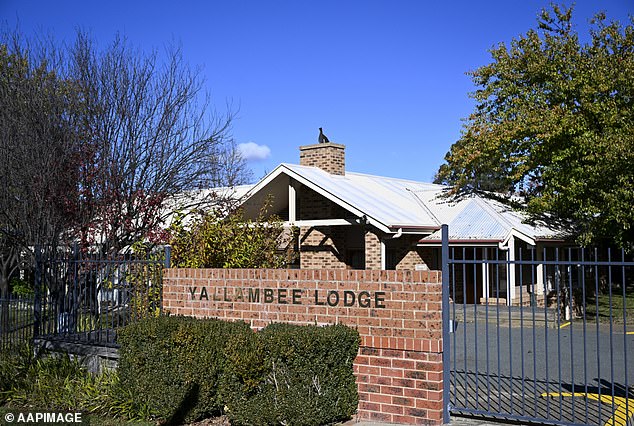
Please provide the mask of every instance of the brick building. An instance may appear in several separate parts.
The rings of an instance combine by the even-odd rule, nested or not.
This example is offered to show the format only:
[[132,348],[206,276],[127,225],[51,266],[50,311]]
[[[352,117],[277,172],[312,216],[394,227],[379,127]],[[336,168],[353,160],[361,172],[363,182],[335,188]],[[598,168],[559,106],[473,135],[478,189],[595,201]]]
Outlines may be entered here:
[[[285,226],[298,228],[299,268],[304,269],[428,270],[440,270],[440,226],[445,223],[449,225],[450,243],[453,247],[469,247],[462,251],[465,257],[495,259],[496,257],[514,259],[518,251],[550,246],[555,247],[563,243],[562,232],[544,225],[530,225],[524,222],[524,217],[503,204],[476,195],[458,199],[445,198],[447,188],[442,185],[349,172],[345,168],[345,145],[328,142],[300,147],[300,165],[281,164],[250,189],[243,203],[246,216],[255,218],[266,199],[272,196],[272,212],[284,220]],[[512,304],[518,299],[520,291],[526,292],[520,281],[523,274],[512,266],[508,269],[467,271],[478,290],[465,295],[471,304],[492,298],[491,289],[495,288],[497,301]],[[538,286],[548,285],[548,276],[538,271]],[[481,268],[496,268],[491,265]]]

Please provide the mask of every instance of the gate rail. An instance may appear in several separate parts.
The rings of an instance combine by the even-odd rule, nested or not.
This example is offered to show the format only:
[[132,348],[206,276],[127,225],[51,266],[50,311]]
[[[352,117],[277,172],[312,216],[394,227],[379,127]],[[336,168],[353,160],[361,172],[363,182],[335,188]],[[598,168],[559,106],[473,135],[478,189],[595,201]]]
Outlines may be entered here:
[[33,312],[34,301],[33,297],[12,295],[11,293],[5,294],[0,294],[0,351],[9,350],[32,338],[34,321]]
[[163,253],[157,253],[145,256],[131,254],[108,256],[80,252],[76,247],[71,250],[54,250],[44,253],[40,250],[36,251],[35,295],[34,304],[34,329],[33,334],[36,339],[63,342],[73,342],[106,346],[116,346],[116,330],[132,321],[144,317],[159,314],[161,309],[162,285],[162,268],[169,268],[170,254],[168,245]]
[[515,248],[513,255],[499,248],[469,247],[449,247],[447,226],[443,226],[443,306],[445,389],[445,414],[448,419],[450,413],[563,425],[634,425],[634,263],[623,251],[570,248]]

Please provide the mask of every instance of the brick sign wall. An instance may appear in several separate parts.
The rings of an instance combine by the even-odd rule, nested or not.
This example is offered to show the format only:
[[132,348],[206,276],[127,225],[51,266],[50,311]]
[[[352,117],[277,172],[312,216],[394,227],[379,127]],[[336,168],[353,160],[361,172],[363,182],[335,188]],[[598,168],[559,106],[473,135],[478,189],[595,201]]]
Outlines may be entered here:
[[442,362],[441,277],[438,271],[270,270],[175,269],[166,269],[164,273],[163,308],[172,314],[246,321],[255,329],[260,329],[273,322],[285,322],[297,324],[328,324],[341,323],[357,328],[361,337],[361,346],[354,364],[360,399],[357,418],[396,423],[421,424],[442,424],[443,364]]

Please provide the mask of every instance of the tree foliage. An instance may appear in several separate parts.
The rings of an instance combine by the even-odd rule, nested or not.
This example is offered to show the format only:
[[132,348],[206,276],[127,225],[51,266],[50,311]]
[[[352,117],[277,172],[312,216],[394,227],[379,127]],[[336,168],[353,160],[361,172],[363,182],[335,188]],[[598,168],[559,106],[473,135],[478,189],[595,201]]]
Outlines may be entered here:
[[238,154],[230,132],[233,113],[218,114],[211,108],[201,75],[184,61],[179,48],[168,48],[164,54],[140,52],[119,36],[106,47],[99,47],[86,33],[78,32],[73,43],[62,45],[45,38],[26,38],[17,31],[5,31],[0,36],[0,273],[0,291],[5,287],[9,276],[16,268],[17,254],[30,251],[35,246],[55,246],[61,243],[79,241],[85,249],[116,252],[140,240],[161,240],[161,228],[176,198],[183,209],[199,208],[214,201],[197,196],[188,198],[186,194],[196,194],[197,189],[244,183],[251,178],[245,162]]
[[292,261],[293,247],[286,244],[292,241],[292,237],[285,234],[280,220],[267,215],[268,202],[264,204],[256,220],[245,220],[241,209],[232,209],[228,214],[218,209],[208,212],[202,213],[185,227],[182,218],[175,219],[171,228],[172,263],[177,267],[202,268],[278,268],[286,266]]
[[[70,89],[68,82],[61,78],[54,68],[59,63],[56,52],[43,47],[39,58],[31,61],[26,49],[21,48],[17,39],[5,37],[4,43],[0,43],[0,273],[0,293],[7,290],[9,277],[18,267],[22,251],[35,244],[56,244],[65,230],[77,222],[77,189],[76,184],[79,174],[77,166],[81,156],[75,123],[68,113],[76,103],[77,99]],[[33,58],[38,53],[32,52]]]
[[634,106],[634,17],[626,27],[617,22],[606,22],[605,15],[599,14],[592,20],[589,42],[582,43],[572,23],[573,10],[554,6],[551,11],[543,10],[538,20],[538,28],[513,40],[509,46],[502,43],[491,50],[493,62],[470,73],[478,89],[471,95],[477,102],[475,110],[467,120],[461,137],[451,148],[437,174],[436,182],[454,185],[454,192],[492,191],[525,196],[525,209],[535,218],[545,217],[570,224],[578,234],[582,243],[609,238],[630,249],[634,243]]

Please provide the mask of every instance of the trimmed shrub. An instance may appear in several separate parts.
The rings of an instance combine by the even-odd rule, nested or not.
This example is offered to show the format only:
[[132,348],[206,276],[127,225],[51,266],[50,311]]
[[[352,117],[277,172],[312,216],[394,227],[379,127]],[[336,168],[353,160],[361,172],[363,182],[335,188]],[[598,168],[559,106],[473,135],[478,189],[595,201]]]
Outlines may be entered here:
[[358,396],[352,364],[358,352],[359,338],[357,331],[342,325],[322,327],[273,324],[258,333],[253,332],[244,322],[227,322],[214,319],[200,320],[188,317],[161,317],[145,319],[126,327],[120,334],[119,387],[132,403],[123,410],[128,417],[159,420],[170,424],[179,424],[221,414],[225,411],[233,424],[249,424],[321,425],[348,419],[357,410]]
[[357,331],[342,325],[322,327],[281,324],[272,324],[259,333],[234,335],[226,346],[227,365],[222,384],[222,395],[227,407],[227,413],[233,424],[257,425],[272,424],[299,425],[321,425],[349,419],[356,411],[358,400],[357,388],[352,366],[359,348],[359,336]]
[[161,316],[156,318],[148,318],[127,326],[119,333],[118,340],[120,344],[119,377],[121,389],[132,397],[132,407],[127,407],[130,411],[139,413],[139,417],[160,420],[174,424],[193,421],[206,417],[220,414],[224,405],[218,396],[219,378],[224,368],[224,349],[226,341],[234,334],[242,334],[251,332],[247,324],[240,322],[234,323],[211,319],[202,320],[186,317]]

